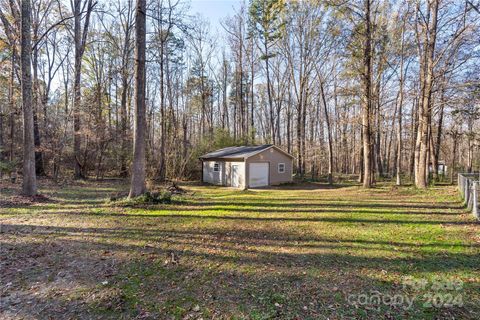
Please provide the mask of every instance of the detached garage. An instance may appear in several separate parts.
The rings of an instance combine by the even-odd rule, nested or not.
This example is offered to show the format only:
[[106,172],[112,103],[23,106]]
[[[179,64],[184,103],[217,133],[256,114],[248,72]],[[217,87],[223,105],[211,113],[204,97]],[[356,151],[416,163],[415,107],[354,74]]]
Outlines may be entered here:
[[200,157],[202,164],[202,181],[209,184],[235,187],[244,189],[276,185],[292,181],[292,171],[293,157],[279,148],[273,145],[262,145],[260,146],[252,146],[230,147],[221,149],[204,155]]

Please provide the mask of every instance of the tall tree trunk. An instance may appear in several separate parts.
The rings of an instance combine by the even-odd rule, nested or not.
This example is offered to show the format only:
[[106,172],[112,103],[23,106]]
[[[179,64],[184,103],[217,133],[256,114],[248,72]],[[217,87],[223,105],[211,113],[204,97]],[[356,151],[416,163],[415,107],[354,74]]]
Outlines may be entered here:
[[432,90],[434,78],[434,59],[436,39],[437,20],[438,8],[439,5],[438,0],[434,0],[428,5],[429,15],[431,17],[431,21],[427,21],[427,25],[424,28],[424,40],[425,38],[424,48],[425,52],[424,57],[423,70],[424,74],[423,81],[423,87],[419,111],[419,128],[417,136],[417,142],[418,154],[416,166],[416,186],[419,188],[427,188],[427,182],[429,143],[429,134],[431,130],[431,106]]
[[332,173],[333,165],[333,156],[332,139],[329,116],[326,101],[323,84],[323,82],[320,82],[320,87],[323,104],[327,129],[328,143],[328,182],[331,186],[333,183],[333,177]]
[[250,130],[251,138],[251,143],[254,144],[255,142],[255,137],[254,116],[254,74],[255,70],[254,51],[254,42],[252,38],[251,40],[251,49],[250,47],[251,53],[250,61],[251,63],[251,93],[251,99],[250,103],[251,114],[250,118],[251,126]]
[[[384,174],[383,169],[383,165],[381,149],[382,132],[381,117],[380,91],[381,87],[381,80],[378,80],[375,91],[376,91],[376,98],[375,119],[376,127],[374,140],[375,144],[372,152],[373,152],[375,159],[375,163],[379,177],[383,177]],[[383,139],[386,140],[386,137]]]
[[[162,34],[162,39],[160,45],[160,111],[161,119],[160,126],[161,130],[160,151],[160,161],[157,176],[158,181],[162,182],[165,181],[166,161],[166,115],[165,108],[166,110],[165,95],[165,77],[164,48],[165,44]],[[205,108],[204,104],[203,91],[202,92],[202,136],[204,133],[205,127],[204,118]]]
[[411,114],[411,137],[410,146],[409,169],[409,174],[410,180],[414,180],[415,176],[415,171],[416,149],[416,139],[418,128],[418,99],[415,99],[412,107]]
[[300,93],[299,102],[298,100],[297,107],[297,112],[296,131],[296,135],[297,141],[296,139],[297,159],[297,175],[302,178],[304,173],[302,170],[303,168],[303,155],[302,150],[303,152],[302,143],[302,121],[303,117],[302,114],[303,108],[302,104],[303,106],[302,98],[303,100],[303,95],[304,94]]
[[33,117],[32,92],[31,57],[31,7],[30,0],[22,0],[21,7],[21,64],[22,82],[21,80],[22,94],[23,118],[24,123],[23,132],[24,139],[23,148],[23,180],[22,191],[24,195],[32,196],[37,193],[37,185],[35,167],[34,131]]
[[401,43],[401,54],[400,71],[400,75],[398,109],[397,139],[396,162],[396,185],[399,186],[402,184],[401,178],[402,172],[402,153],[403,149],[402,138],[402,129],[404,94],[404,59],[405,38],[404,40],[406,23],[405,19],[402,26]]
[[450,170],[450,184],[453,184],[454,182],[454,176],[456,169],[455,164],[456,166],[457,143],[458,145],[458,133],[457,131],[453,131],[451,137],[452,135],[452,146],[453,150],[451,159]]
[[275,124],[272,93],[271,90],[271,82],[269,68],[269,54],[267,40],[265,39],[264,47],[265,53],[266,74],[267,82],[267,92],[269,108],[270,122],[270,130],[271,140],[274,145],[276,143]]
[[[82,59],[86,44],[86,40],[87,36],[91,13],[93,9],[93,5],[92,0],[88,0],[88,4],[85,6],[82,5],[82,0],[75,0],[73,4],[74,26],[74,39],[75,51],[74,74],[74,88],[73,111],[73,123],[74,135],[73,139],[74,151],[74,178],[79,179],[85,178],[83,161],[81,161],[82,156],[81,149],[81,141],[82,137],[81,130],[81,113],[80,109],[81,103],[81,77]],[[85,14],[85,22],[82,30],[81,22],[83,14]],[[82,12],[83,7],[86,7],[86,12]]]
[[288,90],[288,100],[286,112],[287,112],[287,125],[286,123],[287,129],[286,127],[287,135],[287,152],[290,153],[292,152],[292,141],[291,124],[292,123],[291,116],[291,105],[292,103],[291,92],[292,91]]
[[[401,74],[400,85],[399,100],[398,111],[398,115],[397,138],[396,162],[395,172],[396,170],[396,185],[399,186],[402,184],[401,178],[402,172],[402,152],[403,148],[402,139],[402,134],[403,102],[404,98],[403,87],[403,68],[401,68],[402,76]],[[403,66],[403,57],[401,63]]]
[[81,78],[81,65],[82,61],[81,38],[81,0],[76,0],[74,4],[74,35],[75,51],[74,74],[74,92],[73,107],[73,123],[74,135],[73,139],[74,155],[74,179],[80,179],[84,178],[83,169],[80,158],[81,158],[81,131],[80,114],[81,92],[80,84]]
[[[5,112],[3,109],[3,105],[0,105],[0,163],[3,162],[5,153],[5,148],[4,141],[5,143],[4,134],[4,120]],[[4,171],[0,170],[0,181],[3,177],[3,172]]]
[[[121,120],[120,118],[121,126],[120,124],[121,138],[120,165],[120,177],[126,178],[128,174],[127,163],[127,147],[128,143],[127,130],[127,99],[129,83],[129,74],[128,70],[130,54],[130,42],[131,28],[132,24],[125,25],[124,41],[122,51],[122,69],[121,73],[122,79],[122,86],[121,99],[120,112]],[[130,1],[128,6],[129,13],[131,8]],[[128,22],[130,23],[130,18],[128,18]],[[127,16],[130,17],[130,12]]]
[[363,138],[363,126],[362,129],[360,131],[360,139],[359,158],[359,173],[358,182],[363,184],[365,174],[364,172],[365,168],[364,163]]
[[363,186],[369,189],[372,185],[372,163],[371,140],[371,23],[370,0],[364,0],[365,10],[365,44],[363,62],[363,87],[362,112],[362,123],[363,145],[363,159],[364,169]]
[[440,104],[440,108],[438,118],[438,123],[436,137],[434,147],[433,145],[434,150],[433,154],[434,156],[433,161],[433,165],[434,181],[439,181],[439,171],[438,171],[440,156],[440,148],[442,140],[443,125],[444,115],[444,110],[446,102],[445,91],[445,85],[444,85],[441,92]]
[[129,197],[135,197],[145,193],[146,189],[145,176],[145,129],[146,125],[145,116],[146,111],[145,100],[145,83],[146,35],[146,0],[137,0],[136,9],[136,31],[135,62],[135,110],[134,133],[134,148],[131,185]]
[[[32,108],[34,125],[34,134],[35,156],[35,160],[36,174],[40,176],[45,175],[43,157],[43,153],[41,149],[41,139],[37,115],[40,108],[41,102],[39,85],[38,72],[38,46],[33,51],[32,70],[33,68],[33,95],[34,107]],[[35,27],[34,36],[34,41],[38,41],[37,37],[38,29],[39,28]]]
[[14,133],[15,135],[14,124],[15,124],[14,117],[15,112],[14,111],[15,107],[14,94],[14,81],[15,75],[16,55],[17,55],[15,46],[12,48],[11,67],[9,78],[9,86],[8,95],[9,111],[10,109],[8,122],[9,128],[9,137],[10,141],[9,150],[9,161],[13,163],[14,155]]
[[302,144],[301,142],[302,154],[302,176],[304,176],[306,172],[306,120],[306,116],[307,114],[306,109],[308,98],[308,87],[305,91],[305,97],[302,104],[302,120],[301,131],[302,133],[301,138]]
[[121,139],[120,162],[120,177],[126,178],[128,174],[127,169],[127,165],[126,161],[127,155],[127,100],[128,80],[128,76],[127,71],[125,65],[125,70],[123,70],[122,75],[122,90],[121,94],[120,115],[120,131]]

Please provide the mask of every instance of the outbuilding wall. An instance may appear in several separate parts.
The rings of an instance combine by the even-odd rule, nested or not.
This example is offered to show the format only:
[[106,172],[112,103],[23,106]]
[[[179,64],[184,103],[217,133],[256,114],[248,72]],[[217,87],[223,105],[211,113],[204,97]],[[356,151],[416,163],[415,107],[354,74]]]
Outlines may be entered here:
[[[216,185],[224,185],[225,183],[225,169],[226,165],[225,161],[204,161],[203,164],[203,180],[204,182]],[[214,169],[214,164],[219,162],[220,168],[219,172],[215,172]]]
[[[249,164],[253,162],[269,162],[269,185],[276,185],[293,181],[292,170],[293,161],[291,157],[279,151],[275,148],[269,148],[247,159],[246,172],[247,182],[248,184],[249,170]],[[285,163],[285,173],[278,173],[278,163]]]
[[225,176],[226,186],[232,186],[231,171],[231,166],[234,165],[238,165],[239,167],[239,176],[240,188],[244,188],[245,186],[246,179],[245,178],[245,162],[235,161],[227,161],[225,166],[226,168],[225,172]]
[[[229,161],[214,160],[210,161],[203,161],[203,182],[204,182],[216,185],[231,186],[231,165],[239,165],[239,178],[241,187],[244,187],[246,182],[245,175],[245,163],[240,161]],[[214,164],[219,162],[220,171],[215,173],[214,169]]]
[[[240,188],[248,188],[249,166],[250,163],[269,163],[269,185],[278,185],[284,183],[292,182],[293,178],[292,174],[293,158],[273,147],[260,152],[244,161],[241,159],[234,159],[224,160],[220,158],[203,161],[203,182],[209,183],[215,185],[232,186],[231,171],[232,165],[239,165],[239,176]],[[285,170],[283,173],[279,173],[278,166],[281,162],[285,164]],[[214,172],[214,167],[215,163],[219,163],[219,172]]]

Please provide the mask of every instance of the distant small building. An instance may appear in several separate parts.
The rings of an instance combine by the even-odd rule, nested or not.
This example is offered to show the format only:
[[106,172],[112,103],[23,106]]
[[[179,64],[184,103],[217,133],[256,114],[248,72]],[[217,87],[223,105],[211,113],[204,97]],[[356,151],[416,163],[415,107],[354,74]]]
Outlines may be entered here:
[[293,156],[273,145],[269,145],[230,147],[221,149],[204,155],[200,157],[202,164],[202,182],[224,186],[229,186],[243,189],[261,187],[291,182],[293,178],[292,174]]
[[[438,174],[441,175],[447,175],[447,168],[448,170],[446,163],[445,165],[445,161],[438,161]],[[433,167],[434,169],[433,163],[430,163],[429,166],[429,173],[433,173],[434,172]]]

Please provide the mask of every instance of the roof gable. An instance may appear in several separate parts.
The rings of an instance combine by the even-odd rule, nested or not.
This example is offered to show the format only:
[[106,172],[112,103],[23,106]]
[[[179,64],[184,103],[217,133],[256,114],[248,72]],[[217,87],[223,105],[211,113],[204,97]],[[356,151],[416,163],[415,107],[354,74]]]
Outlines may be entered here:
[[200,159],[204,160],[209,159],[224,159],[241,158],[245,159],[252,156],[264,151],[272,147],[281,152],[293,158],[291,155],[285,152],[279,148],[273,145],[269,144],[257,146],[251,146],[229,147],[225,148],[214,151],[201,156]]
[[[271,147],[269,147],[272,148],[285,155],[293,159],[294,159],[294,156],[293,156],[287,152],[278,147],[274,145],[271,145]],[[255,155],[253,154],[251,155],[249,156],[251,156]],[[264,150],[266,150],[269,149],[268,147],[267,149]],[[264,151],[263,149],[262,151]],[[258,153],[260,153],[259,151]]]

